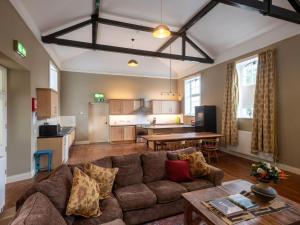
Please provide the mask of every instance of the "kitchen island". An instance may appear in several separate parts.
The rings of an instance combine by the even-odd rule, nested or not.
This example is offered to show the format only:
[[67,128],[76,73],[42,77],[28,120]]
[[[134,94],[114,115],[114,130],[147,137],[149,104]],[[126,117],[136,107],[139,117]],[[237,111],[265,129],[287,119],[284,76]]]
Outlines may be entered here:
[[154,134],[163,134],[180,133],[184,133],[193,132],[195,131],[195,127],[191,125],[185,124],[159,124],[155,125],[149,125],[144,127],[148,130],[148,133],[149,135]]

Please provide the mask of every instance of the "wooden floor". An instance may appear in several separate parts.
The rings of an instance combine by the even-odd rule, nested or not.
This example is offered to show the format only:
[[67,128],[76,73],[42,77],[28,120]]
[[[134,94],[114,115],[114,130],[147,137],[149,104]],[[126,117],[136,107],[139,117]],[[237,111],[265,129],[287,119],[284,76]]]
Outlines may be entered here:
[[[69,163],[74,164],[91,161],[107,156],[123,155],[132,153],[148,151],[145,144],[117,144],[113,145],[107,144],[92,144],[90,145],[77,145],[72,147],[70,154]],[[212,163],[215,166],[222,169],[225,173],[225,181],[236,179],[244,179],[253,182],[257,181],[252,177],[250,175],[250,167],[253,162],[249,160],[234,156],[224,153],[220,153],[220,161]],[[271,184],[275,187],[279,194],[297,202],[300,203],[300,175],[289,174],[288,180],[285,180],[278,184]],[[6,204],[5,208],[9,209],[15,206],[16,201],[26,189],[43,177],[46,174],[42,174],[37,177],[29,180],[7,184],[6,191]]]

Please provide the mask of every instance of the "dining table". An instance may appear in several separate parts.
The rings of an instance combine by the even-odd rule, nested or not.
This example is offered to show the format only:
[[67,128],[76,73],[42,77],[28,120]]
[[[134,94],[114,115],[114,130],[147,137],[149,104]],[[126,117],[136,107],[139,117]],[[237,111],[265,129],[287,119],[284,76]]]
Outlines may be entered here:
[[220,134],[211,132],[189,132],[187,133],[181,133],[161,134],[157,134],[145,135],[141,136],[144,140],[145,138],[148,147],[149,149],[149,143],[153,143],[153,149],[156,150],[156,147],[157,143],[169,142],[182,141],[200,140],[203,139],[211,139],[220,138],[224,135]]

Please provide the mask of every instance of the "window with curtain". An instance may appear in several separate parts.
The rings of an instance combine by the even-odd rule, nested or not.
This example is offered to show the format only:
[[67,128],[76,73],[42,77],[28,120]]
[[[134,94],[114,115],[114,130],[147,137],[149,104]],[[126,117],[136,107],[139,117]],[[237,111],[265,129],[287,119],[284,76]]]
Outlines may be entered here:
[[51,62],[50,63],[50,67],[49,80],[50,88],[56,91],[58,91],[58,71],[55,65]]
[[192,116],[196,115],[195,114],[195,106],[199,106],[201,103],[201,77],[199,76],[189,79],[185,80],[185,115]]
[[257,75],[258,57],[259,56],[253,56],[237,63],[236,66],[237,71],[238,75],[239,97],[238,107],[237,112],[237,118],[253,118],[254,99],[255,95],[256,79]]

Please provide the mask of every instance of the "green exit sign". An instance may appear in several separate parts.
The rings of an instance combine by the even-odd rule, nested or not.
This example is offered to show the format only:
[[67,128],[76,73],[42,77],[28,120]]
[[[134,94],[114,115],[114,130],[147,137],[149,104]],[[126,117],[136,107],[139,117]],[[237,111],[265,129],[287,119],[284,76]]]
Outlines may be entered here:
[[24,45],[20,42],[16,40],[15,39],[13,44],[14,46],[14,51],[18,54],[23,58],[25,58],[27,55],[27,51]]
[[96,93],[95,92],[94,97],[95,102],[104,102],[105,98],[105,95],[102,93]]

